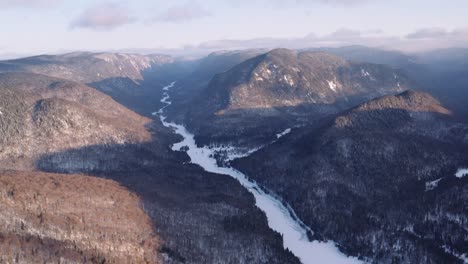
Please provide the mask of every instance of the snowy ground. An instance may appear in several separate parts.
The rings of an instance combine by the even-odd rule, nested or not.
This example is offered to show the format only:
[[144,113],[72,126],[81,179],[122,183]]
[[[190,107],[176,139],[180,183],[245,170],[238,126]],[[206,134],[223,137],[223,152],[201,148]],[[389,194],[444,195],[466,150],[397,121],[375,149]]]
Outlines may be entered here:
[[440,179],[434,180],[435,181],[426,182],[426,191],[430,191],[433,190],[437,188],[439,183],[442,179],[441,177]]
[[292,131],[291,128],[289,128],[287,129],[281,133],[277,134],[277,139],[279,139],[284,136],[288,134]]
[[235,159],[246,157],[252,154],[261,149],[267,145],[275,143],[277,141],[284,136],[290,133],[293,129],[289,128],[278,134],[276,136],[276,140],[273,141],[268,144],[264,145],[262,145],[252,148],[242,148],[231,145],[211,145],[207,148],[213,152],[213,154],[218,154],[220,155],[225,159],[222,161],[227,162],[232,161]]
[[[181,135],[184,139],[180,142],[173,145],[172,150],[179,151],[183,148],[189,156],[192,164],[197,164],[209,172],[231,176],[236,179],[250,192],[254,195],[256,202],[256,206],[262,210],[266,214],[270,228],[282,234],[284,247],[288,249],[301,260],[302,263],[328,263],[332,264],[345,263],[362,263],[355,258],[348,257],[341,253],[333,242],[326,243],[308,240],[307,233],[310,229],[301,222],[295,215],[291,208],[286,206],[272,195],[266,193],[254,182],[249,180],[247,176],[235,169],[230,167],[222,167],[218,166],[214,154],[222,149],[203,147],[197,147],[194,137],[184,126],[170,122],[166,122],[166,118],[163,114],[165,108],[171,104],[169,93],[165,92],[161,101],[167,105],[152,115],[158,115],[164,126],[174,129],[175,133]],[[228,148],[228,159],[232,160],[240,156]],[[163,88],[164,91],[168,91],[176,83],[173,83]],[[278,138],[290,132],[290,129],[278,135]],[[250,150],[241,155],[251,154],[254,150]]]
[[468,176],[468,169],[466,168],[460,168],[455,175],[458,178],[464,178],[462,177]]
[[[443,178],[438,179],[433,181],[426,182],[426,191],[430,191],[435,189],[437,188],[439,183]],[[460,178],[464,178],[462,177],[468,176],[468,169],[466,168],[459,168],[455,174],[455,177]]]
[[329,86],[329,88],[335,92],[337,92],[336,87],[337,89],[337,84],[333,81],[327,81]]

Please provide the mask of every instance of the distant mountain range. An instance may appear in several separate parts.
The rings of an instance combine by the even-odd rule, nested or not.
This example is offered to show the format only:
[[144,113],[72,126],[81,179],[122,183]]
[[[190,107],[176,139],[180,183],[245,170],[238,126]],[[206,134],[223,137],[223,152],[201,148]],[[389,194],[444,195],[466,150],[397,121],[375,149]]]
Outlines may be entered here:
[[142,72],[152,66],[164,64],[173,61],[172,57],[159,55],[149,56],[130,54],[102,53],[77,52],[60,55],[43,55],[13,60],[3,61],[0,64],[0,71],[22,71],[36,73],[83,83],[91,83],[117,77],[125,78],[126,77],[135,80],[143,80]]

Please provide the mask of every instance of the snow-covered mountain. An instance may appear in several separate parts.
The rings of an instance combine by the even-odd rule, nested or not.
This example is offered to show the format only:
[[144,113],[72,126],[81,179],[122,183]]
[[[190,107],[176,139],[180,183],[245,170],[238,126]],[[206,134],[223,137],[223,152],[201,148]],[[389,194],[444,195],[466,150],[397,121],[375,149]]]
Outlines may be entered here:
[[294,126],[332,114],[362,102],[379,96],[401,92],[416,86],[402,73],[390,67],[375,64],[351,62],[331,54],[320,52],[300,52],[283,49],[278,49],[256,57],[237,65],[228,71],[214,76],[207,88],[200,93],[193,102],[187,113],[187,124],[196,131],[197,136],[222,140],[222,138],[248,137],[261,131],[264,136],[273,135],[289,127]]

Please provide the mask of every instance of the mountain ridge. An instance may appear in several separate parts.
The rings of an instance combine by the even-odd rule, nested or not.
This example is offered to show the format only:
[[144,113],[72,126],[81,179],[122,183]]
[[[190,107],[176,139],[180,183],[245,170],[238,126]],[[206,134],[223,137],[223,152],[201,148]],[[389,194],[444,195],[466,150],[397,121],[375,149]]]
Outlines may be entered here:
[[193,99],[192,106],[187,110],[185,122],[205,145],[210,137],[215,141],[226,141],[219,136],[235,138],[242,135],[247,138],[257,131],[264,131],[265,135],[273,136],[289,127],[301,125],[312,122],[370,99],[381,95],[397,93],[416,86],[403,73],[385,66],[365,63],[355,63],[324,52],[301,52],[284,49],[277,49],[243,62],[235,66],[226,72],[215,75],[206,89]]

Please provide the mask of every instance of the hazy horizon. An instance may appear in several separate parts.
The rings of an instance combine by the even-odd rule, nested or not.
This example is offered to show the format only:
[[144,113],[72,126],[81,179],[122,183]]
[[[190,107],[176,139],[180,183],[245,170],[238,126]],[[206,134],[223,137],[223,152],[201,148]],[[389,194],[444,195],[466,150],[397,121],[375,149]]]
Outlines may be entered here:
[[208,0],[204,1],[178,0],[169,2],[161,1],[96,1],[87,0],[78,2],[66,0],[0,0],[0,21],[8,38],[0,46],[0,59],[14,58],[40,54],[52,54],[67,53],[72,51],[158,53],[180,56],[201,56],[217,50],[235,50],[255,48],[284,48],[299,49],[311,47],[336,47],[357,45],[409,52],[417,52],[443,48],[468,47],[468,26],[465,18],[468,2],[460,0],[454,0],[449,3],[439,0],[424,1],[420,0],[409,1],[397,0],[391,3],[381,0],[316,0],[312,1],[298,0],[292,1],[278,0],[270,1],[264,0],[242,1],[224,0],[220,1]]

